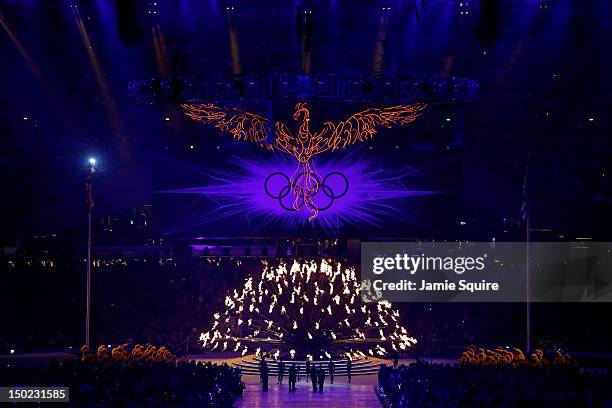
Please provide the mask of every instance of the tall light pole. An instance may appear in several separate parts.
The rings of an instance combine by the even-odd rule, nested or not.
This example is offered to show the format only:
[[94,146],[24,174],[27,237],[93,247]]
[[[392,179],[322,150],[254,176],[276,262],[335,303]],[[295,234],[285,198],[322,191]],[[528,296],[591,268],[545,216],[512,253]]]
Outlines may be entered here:
[[92,247],[92,209],[94,204],[93,195],[93,174],[96,170],[96,159],[92,157],[88,159],[87,182],[87,195],[88,217],[88,234],[87,257],[86,296],[86,311],[85,334],[85,345],[90,349],[91,321],[91,287]]

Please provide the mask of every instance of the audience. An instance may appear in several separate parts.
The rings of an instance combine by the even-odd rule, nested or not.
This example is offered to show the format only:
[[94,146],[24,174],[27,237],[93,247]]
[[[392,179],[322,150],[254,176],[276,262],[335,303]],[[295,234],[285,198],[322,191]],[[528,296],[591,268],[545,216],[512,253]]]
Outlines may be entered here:
[[[244,278],[250,273],[259,274],[262,259],[255,257],[207,256],[193,258],[190,254],[168,259],[151,256],[127,259],[96,259],[92,273],[92,341],[115,345],[124,342],[165,344],[178,355],[200,352],[199,334],[210,327],[213,313],[222,308],[227,291],[241,286]],[[8,265],[6,259],[0,262],[4,284],[0,286],[0,310],[4,311],[0,333],[0,354],[51,351],[76,352],[84,337],[85,288],[83,263],[75,265],[68,256],[53,262],[35,262],[22,257]],[[471,343],[490,344],[508,343],[519,344],[524,340],[524,305],[503,303],[482,305],[474,303],[397,303],[393,306],[400,311],[402,323],[419,342],[409,351],[417,356],[457,356]],[[605,331],[596,320],[599,314],[592,313],[591,304],[536,304],[532,305],[534,336],[534,344],[545,349],[567,349],[575,351],[606,352],[612,349],[612,337],[601,335]],[[564,316],[564,325],[557,324],[557,315]]]
[[[92,269],[92,339],[96,342],[102,342],[115,345],[125,341],[132,342],[165,344],[180,355],[201,351],[198,339],[201,332],[209,326],[214,312],[222,305],[227,291],[239,284],[248,270],[261,267],[261,260],[253,258],[246,261],[229,258],[204,258],[184,261],[178,265],[174,260],[144,259],[100,261]],[[24,265],[6,274],[6,286],[0,292],[0,310],[20,310],[19,315],[7,313],[4,327],[0,332],[0,354],[9,352],[13,348],[17,353],[64,350],[76,352],[83,339],[84,327],[84,287],[83,276],[75,273],[75,279],[57,279],[57,270],[43,270],[33,266],[28,268]],[[49,301],[51,292],[53,301]]]

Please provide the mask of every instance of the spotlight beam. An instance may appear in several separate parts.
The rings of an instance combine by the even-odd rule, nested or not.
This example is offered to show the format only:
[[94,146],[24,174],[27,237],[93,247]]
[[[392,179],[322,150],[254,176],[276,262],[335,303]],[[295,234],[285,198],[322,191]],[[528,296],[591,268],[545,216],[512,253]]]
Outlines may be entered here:
[[107,114],[113,134],[118,139],[120,146],[120,153],[123,158],[128,158],[129,155],[127,139],[123,128],[120,122],[119,116],[114,106],[114,102],[108,85],[106,81],[105,76],[98,59],[83,21],[80,15],[78,8],[74,6],[73,11],[74,19],[89,60],[98,88],[103,99]]

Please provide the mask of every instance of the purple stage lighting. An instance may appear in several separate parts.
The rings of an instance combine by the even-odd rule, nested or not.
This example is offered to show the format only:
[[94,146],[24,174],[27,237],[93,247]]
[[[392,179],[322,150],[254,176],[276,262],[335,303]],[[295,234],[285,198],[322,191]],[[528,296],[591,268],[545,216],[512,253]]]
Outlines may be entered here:
[[[268,160],[235,156],[231,162],[235,169],[228,170],[195,170],[205,178],[202,185],[194,187],[159,191],[166,194],[193,194],[195,200],[205,200],[208,204],[203,212],[194,216],[186,223],[167,232],[175,232],[243,216],[256,231],[269,225],[287,230],[308,224],[308,210],[301,199],[290,193],[293,184],[299,183],[300,174],[295,175],[295,168],[293,164],[280,158]],[[388,218],[406,219],[406,200],[416,197],[437,194],[431,190],[412,190],[406,184],[419,173],[413,168],[387,170],[374,160],[353,152],[343,157],[317,161],[311,196],[320,211],[315,223],[326,229],[337,229],[349,224],[357,225],[364,224],[376,226]]]

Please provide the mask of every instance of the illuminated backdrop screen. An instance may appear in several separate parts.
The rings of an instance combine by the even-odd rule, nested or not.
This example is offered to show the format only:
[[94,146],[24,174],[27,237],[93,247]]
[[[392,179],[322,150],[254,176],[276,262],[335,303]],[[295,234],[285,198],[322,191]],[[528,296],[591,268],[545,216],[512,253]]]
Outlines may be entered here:
[[154,198],[166,232],[178,236],[289,236],[312,233],[318,236],[349,235],[355,237],[384,233],[390,236],[419,236],[452,218],[452,210],[432,216],[432,212],[456,195],[461,183],[457,164],[451,155],[432,164],[431,159],[410,161],[409,156],[417,154],[383,144],[388,152],[366,146],[348,151],[343,151],[313,161],[316,171],[313,175],[311,198],[318,210],[317,217],[312,218],[312,212],[305,206],[303,197],[292,194],[292,183],[304,175],[296,174],[295,165],[290,159],[278,153],[266,152],[256,146],[236,147],[232,141],[229,148],[210,146],[218,152],[213,160],[181,160],[168,156],[160,158],[156,165],[155,190]]

